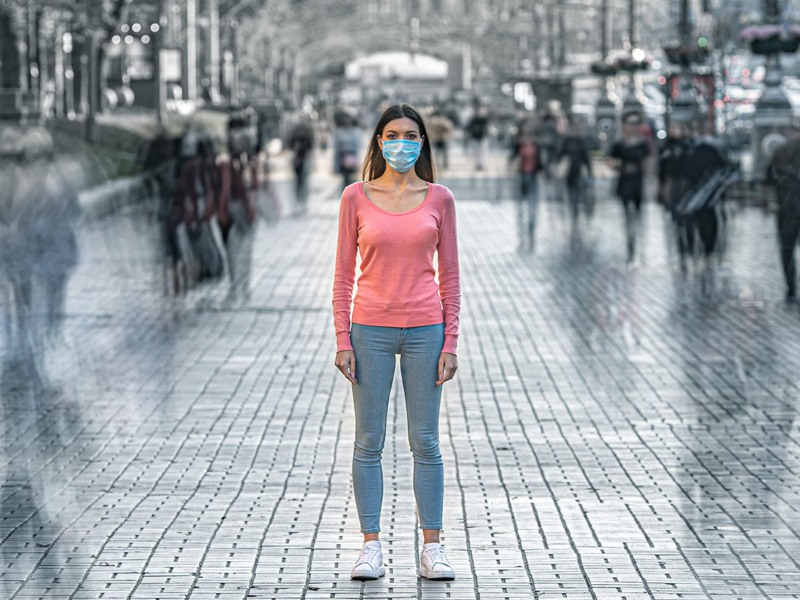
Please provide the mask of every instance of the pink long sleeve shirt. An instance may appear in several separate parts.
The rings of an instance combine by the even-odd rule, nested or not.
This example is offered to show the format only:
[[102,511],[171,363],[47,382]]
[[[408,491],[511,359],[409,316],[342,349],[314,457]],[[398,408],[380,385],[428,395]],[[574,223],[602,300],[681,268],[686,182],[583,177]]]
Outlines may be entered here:
[[[364,325],[406,328],[445,323],[443,351],[455,354],[459,327],[460,286],[454,197],[448,188],[432,183],[423,202],[412,210],[401,213],[385,211],[369,200],[363,190],[363,183],[359,182],[346,187],[341,198],[333,295],[333,309],[338,351],[351,350],[350,331],[352,304],[352,322]],[[353,299],[357,252],[362,257],[356,295]],[[438,251],[438,282],[433,260]]]

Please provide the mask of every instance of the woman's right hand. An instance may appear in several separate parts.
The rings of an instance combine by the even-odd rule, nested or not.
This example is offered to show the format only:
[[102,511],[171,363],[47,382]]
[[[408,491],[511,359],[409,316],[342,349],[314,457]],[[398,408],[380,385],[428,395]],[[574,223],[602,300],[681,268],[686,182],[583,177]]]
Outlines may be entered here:
[[335,365],[351,383],[356,384],[357,382],[355,376],[356,360],[354,351],[350,350],[345,350],[343,351],[337,352],[335,359]]

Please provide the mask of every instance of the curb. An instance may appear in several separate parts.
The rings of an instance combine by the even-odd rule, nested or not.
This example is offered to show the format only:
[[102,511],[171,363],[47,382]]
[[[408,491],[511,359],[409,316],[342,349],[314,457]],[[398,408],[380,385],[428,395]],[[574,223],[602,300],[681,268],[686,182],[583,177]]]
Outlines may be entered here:
[[142,173],[137,175],[115,179],[93,187],[80,191],[78,195],[79,202],[84,218],[98,219],[113,214],[130,205],[146,198],[145,177]]

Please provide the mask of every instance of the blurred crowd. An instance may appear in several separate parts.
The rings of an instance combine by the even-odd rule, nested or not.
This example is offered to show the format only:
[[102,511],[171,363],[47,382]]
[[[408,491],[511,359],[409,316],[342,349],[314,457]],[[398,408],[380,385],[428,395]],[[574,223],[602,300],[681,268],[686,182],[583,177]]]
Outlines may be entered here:
[[233,115],[228,121],[225,135],[215,136],[197,127],[190,127],[179,136],[170,136],[166,129],[161,129],[156,137],[146,144],[141,160],[150,197],[157,199],[165,260],[165,289],[170,293],[183,294],[199,283],[227,278],[229,282],[228,302],[246,300],[250,294],[250,277],[253,241],[260,194],[269,195],[268,163],[264,158],[257,129],[243,115]]
[[[672,232],[670,242],[682,270],[693,264],[705,271],[724,252],[729,215],[724,200],[727,190],[739,180],[739,172],[717,140],[692,124],[673,120],[664,139],[658,139],[653,122],[635,110],[622,115],[619,128],[603,145],[583,116],[567,112],[555,101],[534,110],[500,115],[478,100],[469,105],[437,101],[420,106],[441,181],[446,184],[449,177],[502,177],[513,184],[520,251],[533,251],[540,199],[561,203],[574,233],[590,226],[598,198],[607,193],[608,178],[620,212],[628,262],[635,263],[646,241],[641,239],[642,204],[649,199],[662,205]],[[360,178],[364,150],[380,105],[371,110],[337,103],[324,109],[308,107],[280,114],[279,119],[267,121],[247,106],[223,115],[224,127],[211,128],[193,121],[178,132],[162,128],[142,146],[140,159],[146,190],[159,218],[164,291],[177,295],[210,282],[227,285],[226,304],[242,303],[250,298],[253,245],[259,222],[277,217],[281,210],[272,175],[276,161],[291,180],[286,194],[295,214],[302,215],[308,208],[311,174],[322,166],[338,177],[342,188]],[[66,284],[79,256],[74,228],[80,215],[76,180],[54,155],[52,139],[46,129],[5,127],[0,135],[0,153],[4,192],[0,198],[0,265],[3,282],[3,332],[13,348],[27,347],[35,355],[60,334]],[[796,294],[793,241],[800,221],[784,210],[778,227],[789,296]],[[796,154],[783,152],[783,169],[773,168],[779,191],[793,187],[791,176]],[[506,159],[507,171],[497,172],[499,156]],[[326,166],[313,164],[322,157],[332,161]]]
[[[617,130],[602,141],[583,115],[568,112],[555,100],[534,110],[500,114],[478,100],[467,104],[451,101],[436,101],[418,106],[425,120],[437,171],[445,184],[453,166],[454,143],[459,162],[459,177],[467,167],[474,176],[488,169],[487,157],[505,153],[514,187],[520,251],[531,252],[534,247],[539,198],[560,202],[571,222],[573,234],[590,225],[598,198],[608,194],[608,179],[619,206],[628,262],[635,263],[646,240],[642,240],[642,206],[648,200],[661,206],[671,232],[670,245],[682,272],[693,264],[705,274],[721,257],[726,244],[730,209],[723,200],[742,179],[739,166],[716,136],[710,135],[702,122],[671,120],[667,132],[657,132],[655,123],[640,110],[630,110],[620,117]],[[167,244],[176,291],[228,272],[234,294],[246,295],[249,264],[248,228],[255,222],[255,212],[276,199],[269,181],[269,155],[265,147],[278,136],[290,158],[295,206],[302,214],[309,199],[309,178],[320,150],[330,150],[332,172],[340,178],[342,188],[361,178],[363,153],[381,104],[372,109],[334,104],[324,109],[309,107],[283,115],[282,124],[268,132],[244,112],[230,121],[227,140],[211,139],[191,129],[150,163],[156,187],[163,189]],[[779,215],[779,238],[789,298],[795,296],[793,238],[795,231],[794,218],[784,209]],[[791,186],[785,173],[776,177],[778,192]],[[233,282],[240,281],[243,286],[237,293]],[[172,152],[169,162],[162,158],[167,152]],[[210,251],[213,239],[217,252]]]
[[597,195],[595,174],[598,164],[611,172],[613,194],[619,202],[623,218],[628,262],[635,263],[639,254],[643,203],[649,198],[657,202],[664,208],[673,231],[671,239],[681,270],[686,271],[691,261],[705,271],[724,249],[728,211],[723,201],[727,192],[742,179],[737,164],[731,161],[719,141],[695,123],[673,120],[664,140],[658,140],[654,124],[640,111],[632,110],[622,115],[619,129],[603,146],[579,116],[562,112],[557,104],[551,104],[545,110],[525,116],[517,125],[510,156],[518,177],[518,205],[520,250],[533,250],[537,207],[541,194],[566,205],[575,232],[582,218],[587,224],[593,213]]

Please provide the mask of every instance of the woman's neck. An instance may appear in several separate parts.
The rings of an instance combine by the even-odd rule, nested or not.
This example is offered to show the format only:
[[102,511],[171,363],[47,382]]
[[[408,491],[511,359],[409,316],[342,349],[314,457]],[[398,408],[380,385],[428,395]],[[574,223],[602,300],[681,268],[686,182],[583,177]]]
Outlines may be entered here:
[[398,189],[403,189],[418,186],[424,182],[417,176],[414,168],[405,173],[401,173],[387,167],[383,174],[375,180],[378,185]]

